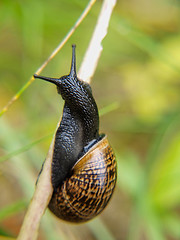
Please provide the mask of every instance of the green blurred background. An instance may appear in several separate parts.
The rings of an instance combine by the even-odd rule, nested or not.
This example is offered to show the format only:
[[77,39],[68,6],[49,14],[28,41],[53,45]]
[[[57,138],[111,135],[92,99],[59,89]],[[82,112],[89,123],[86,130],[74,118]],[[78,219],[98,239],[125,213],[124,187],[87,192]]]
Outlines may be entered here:
[[[116,191],[109,205],[101,215],[91,222],[81,225],[73,225],[65,223],[57,219],[47,210],[41,225],[39,239],[56,239],[121,240],[173,240],[180,239],[180,93],[180,2],[176,0],[119,0],[114,10],[110,25],[108,34],[103,42],[103,51],[95,74],[92,81],[92,88],[101,113],[101,131],[106,132],[116,154],[118,163],[118,181]],[[34,186],[40,167],[46,156],[57,122],[62,111],[63,102],[56,92],[55,87],[37,80],[33,83],[0,119],[0,235],[12,237],[17,237],[26,209],[34,191]],[[0,7],[0,110],[28,80],[63,38],[75,22],[87,4],[88,0],[55,0],[51,1],[33,0],[0,0]],[[79,68],[93,31],[102,2],[98,0],[91,12],[61,51],[48,65],[43,71],[41,75],[56,77],[69,73],[71,58],[71,44],[75,43],[77,47],[77,68]]]

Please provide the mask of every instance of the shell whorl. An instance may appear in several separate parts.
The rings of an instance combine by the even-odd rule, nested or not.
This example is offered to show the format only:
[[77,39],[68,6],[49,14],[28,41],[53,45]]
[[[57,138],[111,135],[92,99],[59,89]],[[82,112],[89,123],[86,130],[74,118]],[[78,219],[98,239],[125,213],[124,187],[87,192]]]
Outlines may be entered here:
[[116,164],[115,157],[106,136],[96,144],[81,158],[77,162],[72,169],[70,176],[66,178],[60,186],[56,190],[53,194],[52,198],[49,205],[50,210],[58,217],[64,220],[72,222],[84,222],[89,220],[99,214],[105,207],[110,199],[115,187],[116,183]]

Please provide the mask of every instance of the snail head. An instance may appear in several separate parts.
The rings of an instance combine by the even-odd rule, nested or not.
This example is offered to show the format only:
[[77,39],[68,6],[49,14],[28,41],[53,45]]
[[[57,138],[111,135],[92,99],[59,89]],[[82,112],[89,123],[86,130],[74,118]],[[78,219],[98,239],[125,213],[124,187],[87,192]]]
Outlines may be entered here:
[[[54,84],[59,88],[61,87],[63,81],[70,79],[77,79],[76,70],[76,57],[75,50],[76,46],[74,43],[72,46],[72,58],[71,67],[69,75],[62,76],[61,78],[54,78],[46,77],[35,74],[34,73],[34,78],[36,78],[44,80],[50,82]],[[59,89],[58,90],[59,92]]]

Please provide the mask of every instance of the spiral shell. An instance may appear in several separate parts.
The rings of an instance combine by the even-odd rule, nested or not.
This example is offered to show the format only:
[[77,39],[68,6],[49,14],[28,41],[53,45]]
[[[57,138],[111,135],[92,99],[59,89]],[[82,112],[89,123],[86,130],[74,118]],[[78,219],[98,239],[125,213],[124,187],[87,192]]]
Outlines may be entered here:
[[77,162],[72,169],[71,175],[64,181],[60,187],[58,187],[56,191],[54,191],[52,198],[49,205],[50,210],[58,217],[64,220],[72,222],[84,222],[89,220],[98,215],[105,207],[109,201],[115,188],[117,171],[115,157],[106,136],[96,144],[82,157]]

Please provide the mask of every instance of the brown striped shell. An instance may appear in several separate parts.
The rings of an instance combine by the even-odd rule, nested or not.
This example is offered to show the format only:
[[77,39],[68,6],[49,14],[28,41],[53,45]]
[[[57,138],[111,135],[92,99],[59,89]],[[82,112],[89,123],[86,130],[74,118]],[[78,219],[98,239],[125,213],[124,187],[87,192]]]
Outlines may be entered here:
[[115,188],[117,171],[115,157],[106,136],[91,148],[73,167],[71,176],[65,180],[61,186],[54,192],[51,200],[49,206],[50,210],[58,217],[64,220],[72,222],[84,222],[89,220],[98,215],[105,207],[109,201]]

